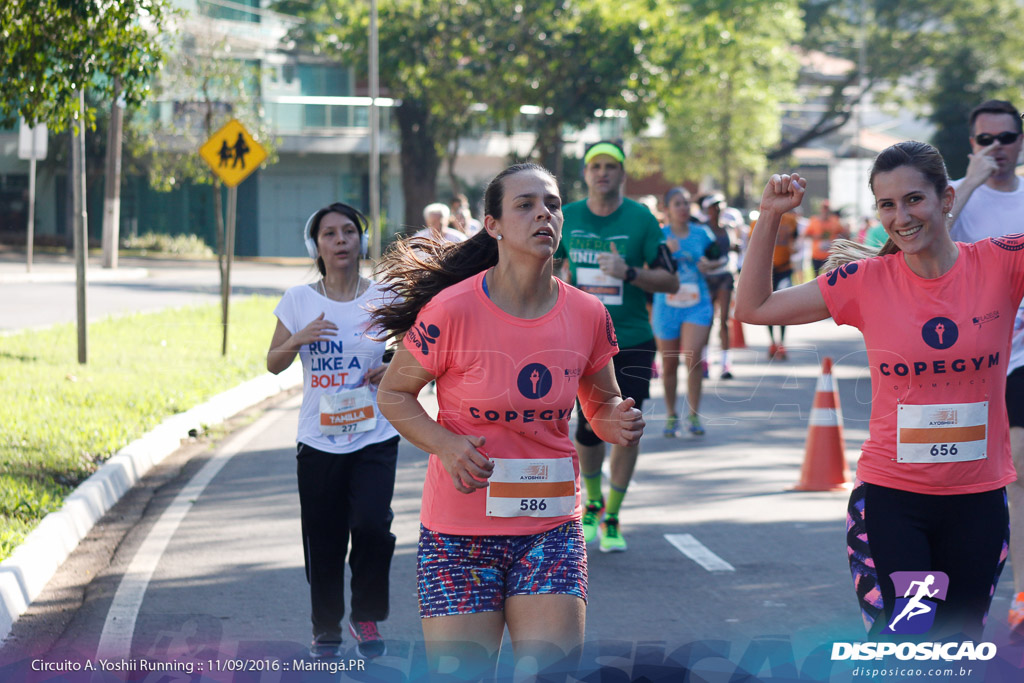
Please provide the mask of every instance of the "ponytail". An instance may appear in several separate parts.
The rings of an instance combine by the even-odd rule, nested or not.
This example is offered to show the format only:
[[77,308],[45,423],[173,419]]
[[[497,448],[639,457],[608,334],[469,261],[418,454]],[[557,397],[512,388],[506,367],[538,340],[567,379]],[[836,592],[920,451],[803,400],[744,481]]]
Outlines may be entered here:
[[882,247],[877,250],[863,244],[846,239],[836,239],[832,244],[829,250],[829,256],[823,267],[823,271],[828,271],[854,261],[879,256],[883,256],[896,253],[900,251],[892,240],[888,239]]
[[439,243],[429,238],[415,237],[399,240],[392,245],[382,259],[375,272],[384,289],[394,295],[393,303],[372,311],[372,324],[381,326],[385,332],[383,339],[400,338],[412,327],[421,309],[440,291],[490,268],[498,263],[497,241],[482,229],[469,239],[460,243]]

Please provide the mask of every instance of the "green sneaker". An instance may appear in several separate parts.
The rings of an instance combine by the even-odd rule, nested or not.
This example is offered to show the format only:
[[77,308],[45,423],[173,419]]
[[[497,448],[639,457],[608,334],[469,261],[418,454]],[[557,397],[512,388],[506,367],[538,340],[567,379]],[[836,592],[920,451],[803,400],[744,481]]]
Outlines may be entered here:
[[596,539],[598,534],[598,528],[604,508],[604,500],[588,500],[582,519],[585,543],[591,543]]
[[699,417],[695,414],[688,416],[687,420],[689,424],[688,427],[690,433],[694,436],[702,436],[705,434],[705,430],[700,421]]
[[600,526],[600,548],[601,552],[623,552],[627,550],[627,545],[623,537],[619,528],[619,521],[617,515],[607,515]]
[[666,438],[674,438],[677,436],[678,420],[678,416],[669,416],[666,420],[663,430],[663,436]]

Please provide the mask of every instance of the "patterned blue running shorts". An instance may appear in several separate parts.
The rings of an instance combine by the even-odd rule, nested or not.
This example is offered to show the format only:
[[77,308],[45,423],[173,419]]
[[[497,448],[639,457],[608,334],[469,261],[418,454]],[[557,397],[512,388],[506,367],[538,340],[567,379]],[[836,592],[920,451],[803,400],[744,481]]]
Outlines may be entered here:
[[539,534],[516,536],[466,536],[437,533],[420,526],[417,576],[421,618],[504,610],[505,598],[516,595],[553,594],[575,595],[587,601],[587,557],[581,522],[576,520]]

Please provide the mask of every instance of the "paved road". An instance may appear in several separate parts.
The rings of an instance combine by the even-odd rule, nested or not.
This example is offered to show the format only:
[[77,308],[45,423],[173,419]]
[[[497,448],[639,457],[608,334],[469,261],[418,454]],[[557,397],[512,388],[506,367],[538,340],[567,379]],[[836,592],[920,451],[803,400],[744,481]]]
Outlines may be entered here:
[[[708,380],[703,407],[709,434],[701,439],[665,439],[659,434],[664,411],[659,397],[646,404],[650,430],[623,514],[628,553],[590,556],[590,593],[582,677],[588,680],[788,681],[793,680],[852,681],[855,663],[829,661],[831,643],[862,640],[863,634],[845,555],[845,493],[791,492],[799,476],[809,411],[823,355],[835,358],[850,462],[866,432],[870,395],[862,344],[855,332],[824,323],[789,329],[790,362],[763,362],[764,334],[747,326],[749,349],[737,352],[734,381]],[[0,680],[127,680],[124,672],[33,673],[33,668],[99,667],[101,662],[135,664],[147,658],[179,670],[166,677],[141,674],[131,680],[337,681],[338,675],[297,671],[308,639],[308,594],[303,575],[293,457],[298,396],[284,396],[235,421],[229,436],[213,444],[191,444],[166,461],[101,522],[17,625],[0,652]],[[398,542],[392,573],[392,615],[381,627],[389,642],[389,654],[365,670],[342,673],[342,680],[412,681],[422,673],[423,650],[416,611],[415,551],[425,455],[403,443],[394,504]],[[1010,593],[1009,568],[996,595],[987,637],[1001,645],[998,659],[952,681],[1020,681],[1020,650],[1006,645],[1004,618]],[[706,555],[686,556],[667,536],[685,548],[704,547]],[[233,672],[235,664],[281,670]],[[509,648],[505,648],[501,663],[507,673]]]
[[[87,268],[86,317],[92,322],[107,316],[139,311],[143,312],[178,306],[220,302],[220,280],[216,261],[133,258],[120,259],[118,269],[101,269],[97,257],[92,257]],[[73,261],[66,255],[36,254],[31,272],[27,272],[23,253],[7,250],[0,253],[0,332],[76,321],[75,271]],[[287,287],[312,281],[316,271],[303,258],[274,261],[234,261],[231,273],[232,296],[242,296],[250,294],[278,295]]]

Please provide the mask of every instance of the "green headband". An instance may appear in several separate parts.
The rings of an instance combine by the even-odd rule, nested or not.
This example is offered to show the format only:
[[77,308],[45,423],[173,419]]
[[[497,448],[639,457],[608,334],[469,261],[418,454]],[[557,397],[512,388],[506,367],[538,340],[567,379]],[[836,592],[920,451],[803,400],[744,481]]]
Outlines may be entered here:
[[622,150],[616,145],[606,142],[599,142],[590,148],[586,153],[584,159],[584,164],[589,164],[594,157],[602,154],[610,156],[615,159],[620,163],[624,163],[625,156]]

